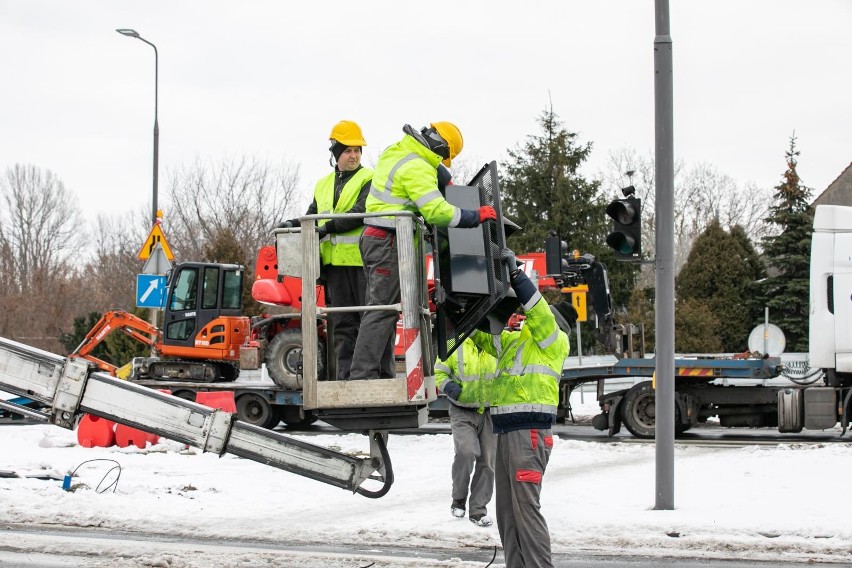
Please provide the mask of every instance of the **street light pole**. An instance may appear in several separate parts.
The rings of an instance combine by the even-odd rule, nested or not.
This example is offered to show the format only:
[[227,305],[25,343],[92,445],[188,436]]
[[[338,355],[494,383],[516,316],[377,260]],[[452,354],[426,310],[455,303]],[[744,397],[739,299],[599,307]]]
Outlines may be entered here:
[[155,107],[154,130],[153,134],[154,138],[153,155],[153,189],[152,212],[152,225],[156,224],[158,220],[158,152],[159,138],[158,115],[158,51],[154,44],[140,36],[139,33],[132,29],[116,29],[117,32],[128,37],[133,37],[149,45],[154,49],[155,57]]

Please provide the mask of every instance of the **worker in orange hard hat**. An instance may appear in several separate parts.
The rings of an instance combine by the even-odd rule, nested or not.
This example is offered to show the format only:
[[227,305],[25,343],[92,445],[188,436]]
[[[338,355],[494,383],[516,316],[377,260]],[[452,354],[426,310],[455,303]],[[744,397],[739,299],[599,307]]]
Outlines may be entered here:
[[[438,169],[442,164],[448,167],[463,149],[463,136],[457,126],[449,122],[434,122],[418,131],[408,125],[403,126],[404,138],[390,146],[382,153],[377,162],[370,192],[366,202],[366,213],[387,213],[403,210],[419,213],[427,223],[443,227],[472,228],[488,220],[496,220],[496,212],[491,205],[469,210],[449,204],[439,190]],[[370,306],[394,304],[400,301],[399,269],[393,215],[384,215],[365,219],[365,228],[360,240],[360,249],[367,278],[367,293],[366,304]],[[377,310],[364,312],[353,358],[351,376],[352,380],[361,379],[391,378],[395,376],[393,349],[398,314],[394,311]]]
[[[329,162],[335,170],[318,181],[314,190],[314,198],[305,215],[325,214],[363,213],[373,174],[372,170],[361,165],[362,149],[366,144],[361,128],[354,121],[342,120],[333,127],[329,136],[331,157]],[[338,219],[320,219],[316,225],[320,240],[321,278],[325,285],[326,304],[331,307],[363,306],[366,290],[366,280],[358,244],[363,225],[363,219]],[[328,319],[332,327],[331,335],[337,370],[337,380],[349,380],[351,362],[360,323],[360,312],[328,313]],[[285,222],[281,226],[298,226],[298,218]]]

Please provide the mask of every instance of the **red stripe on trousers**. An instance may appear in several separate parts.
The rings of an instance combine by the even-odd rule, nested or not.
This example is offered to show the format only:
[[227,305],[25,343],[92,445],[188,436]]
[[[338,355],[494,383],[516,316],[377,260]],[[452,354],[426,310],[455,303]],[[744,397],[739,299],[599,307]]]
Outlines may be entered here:
[[523,482],[540,484],[542,479],[542,473],[538,471],[532,470],[520,469],[516,471],[516,475],[515,480],[519,482]]

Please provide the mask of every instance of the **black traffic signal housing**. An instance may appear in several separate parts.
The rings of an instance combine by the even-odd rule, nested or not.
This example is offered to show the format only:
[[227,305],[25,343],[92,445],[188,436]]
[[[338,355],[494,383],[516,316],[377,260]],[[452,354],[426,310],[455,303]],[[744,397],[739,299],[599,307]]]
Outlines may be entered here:
[[566,242],[561,240],[555,230],[550,230],[548,236],[545,240],[544,244],[545,252],[545,268],[548,276],[561,275],[563,271],[563,262],[568,253],[568,246]]
[[642,253],[641,246],[642,227],[641,220],[641,200],[634,196],[635,189],[632,185],[622,190],[626,198],[613,200],[606,208],[606,214],[613,219],[613,230],[606,238],[607,245],[614,249],[618,260],[631,260],[636,261],[641,260]]

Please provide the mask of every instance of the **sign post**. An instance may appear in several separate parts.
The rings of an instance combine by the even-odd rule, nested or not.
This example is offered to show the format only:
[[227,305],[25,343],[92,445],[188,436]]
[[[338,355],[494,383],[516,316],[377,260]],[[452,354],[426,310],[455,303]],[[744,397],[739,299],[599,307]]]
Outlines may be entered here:
[[[151,307],[151,325],[157,326],[157,310],[162,308],[165,301],[166,278],[162,276],[162,283],[158,278],[157,285],[151,290],[153,280],[149,279],[140,282],[140,276],[158,276],[167,273],[171,267],[170,261],[174,259],[174,255],[166,239],[159,222],[156,222],[153,226],[148,236],[137,254],[138,259],[146,261],[142,275],[137,276],[137,307]],[[156,305],[150,305],[150,302],[156,302]],[[142,295],[148,294],[143,300]]]

